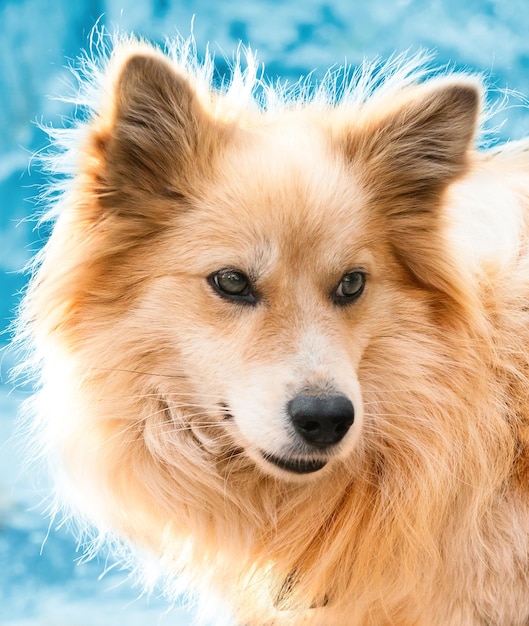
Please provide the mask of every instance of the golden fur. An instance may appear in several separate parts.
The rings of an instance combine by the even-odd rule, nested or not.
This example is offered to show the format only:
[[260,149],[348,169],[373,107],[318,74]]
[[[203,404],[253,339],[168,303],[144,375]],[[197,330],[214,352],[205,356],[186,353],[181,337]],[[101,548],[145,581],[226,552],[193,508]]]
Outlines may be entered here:
[[[191,589],[224,597],[238,623],[248,625],[385,626],[515,626],[529,623],[529,361],[529,153],[522,144],[484,152],[475,149],[482,100],[480,80],[461,75],[426,78],[420,64],[396,59],[378,72],[364,68],[336,98],[331,74],[313,94],[259,85],[251,56],[245,73],[236,64],[231,84],[215,92],[211,87],[211,61],[198,65],[191,45],[180,42],[167,55],[143,42],[122,39],[101,64],[85,62],[90,77],[81,85],[88,118],[58,140],[67,147],[52,163],[68,175],[54,210],[55,228],[39,259],[22,309],[21,337],[32,345],[42,384],[35,401],[42,447],[51,462],[61,502],[106,537],[117,537],[160,559],[170,595],[182,576]],[[281,469],[264,458],[293,446],[285,405],[300,389],[338,389],[354,403],[355,421],[343,440],[324,454],[324,469],[303,475]],[[250,277],[259,298],[253,306],[217,294],[207,277],[224,268],[237,268]],[[368,277],[361,297],[341,306],[334,296],[344,274],[359,269]]]

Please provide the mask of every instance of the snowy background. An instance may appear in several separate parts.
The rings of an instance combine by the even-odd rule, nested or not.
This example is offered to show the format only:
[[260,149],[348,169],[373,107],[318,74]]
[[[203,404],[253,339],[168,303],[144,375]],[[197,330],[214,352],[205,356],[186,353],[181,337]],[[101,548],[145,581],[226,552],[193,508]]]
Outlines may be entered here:
[[[521,0],[317,0],[98,0],[74,2],[70,0],[0,0],[0,299],[1,331],[7,328],[25,279],[20,270],[41,242],[29,218],[35,209],[34,198],[43,179],[31,162],[31,155],[47,144],[35,121],[61,126],[71,113],[56,97],[68,91],[68,65],[86,45],[93,23],[139,33],[159,42],[179,31],[188,36],[193,18],[198,50],[203,51],[208,41],[217,56],[221,73],[225,68],[221,50],[229,56],[240,40],[256,50],[270,80],[280,77],[294,81],[314,70],[316,79],[333,65],[358,64],[363,58],[386,57],[395,52],[424,48],[435,51],[437,63],[484,72],[499,98],[504,87],[519,94],[510,98],[510,106],[495,119],[499,141],[529,135],[529,111],[525,110],[523,93],[529,97],[529,0]],[[190,624],[193,618],[181,608],[169,609],[158,596],[142,597],[118,567],[98,578],[111,565],[104,558],[79,565],[75,542],[65,529],[48,528],[33,477],[25,469],[12,435],[17,408],[25,392],[10,387],[6,380],[13,356],[1,352],[0,419],[0,624],[12,626],[141,626]],[[6,345],[9,333],[0,334],[0,344]]]

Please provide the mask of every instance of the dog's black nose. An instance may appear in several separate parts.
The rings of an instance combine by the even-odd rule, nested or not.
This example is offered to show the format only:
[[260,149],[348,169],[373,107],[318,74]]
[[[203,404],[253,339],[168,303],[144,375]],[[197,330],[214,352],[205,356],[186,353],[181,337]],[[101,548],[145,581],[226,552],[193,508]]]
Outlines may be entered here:
[[296,430],[308,443],[319,446],[326,446],[338,443],[347,433],[354,421],[354,408],[352,402],[345,396],[341,394],[325,395],[316,395],[300,394],[292,399],[288,404],[287,410]]

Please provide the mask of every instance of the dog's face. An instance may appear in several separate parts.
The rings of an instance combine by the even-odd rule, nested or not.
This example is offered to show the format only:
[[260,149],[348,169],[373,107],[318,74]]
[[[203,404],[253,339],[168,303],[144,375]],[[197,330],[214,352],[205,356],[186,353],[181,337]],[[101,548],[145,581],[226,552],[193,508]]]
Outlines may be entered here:
[[450,255],[446,254],[440,210],[445,187],[466,169],[466,156],[474,131],[480,96],[472,83],[441,80],[425,87],[413,87],[382,103],[359,106],[353,111],[315,106],[280,113],[224,114],[222,99],[201,100],[190,82],[156,54],[148,51],[123,57],[111,73],[110,98],[92,122],[70,212],[63,219],[73,253],[91,259],[70,280],[68,306],[67,343],[87,346],[84,359],[93,370],[137,373],[141,377],[130,383],[130,388],[161,403],[145,419],[145,423],[161,412],[177,432],[192,431],[203,447],[224,456],[249,458],[263,472],[287,479],[321,475],[338,460],[348,459],[363,439],[366,394],[401,384],[392,378],[392,367],[406,368],[401,351],[412,348],[399,338],[417,336],[417,325],[438,323],[442,311],[459,306],[464,298]]
[[206,408],[211,420],[222,418],[222,426],[237,445],[265,470],[286,477],[316,472],[336,457],[343,457],[351,450],[361,431],[363,410],[357,370],[377,317],[377,268],[374,257],[378,239],[371,226],[358,218],[365,200],[361,189],[322,133],[287,124],[259,133],[239,133],[216,164],[216,175],[209,181],[201,199],[175,220],[163,243],[164,278],[145,295],[148,302],[164,302],[164,316],[174,348],[172,368],[191,379],[197,404]]

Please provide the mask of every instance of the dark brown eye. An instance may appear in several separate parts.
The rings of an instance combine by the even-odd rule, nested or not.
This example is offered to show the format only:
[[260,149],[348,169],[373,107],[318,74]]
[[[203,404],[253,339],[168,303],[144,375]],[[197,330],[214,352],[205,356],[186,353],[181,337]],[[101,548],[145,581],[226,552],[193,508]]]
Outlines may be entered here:
[[339,303],[344,304],[356,299],[361,295],[365,287],[366,277],[365,273],[360,271],[355,271],[344,274],[335,292],[334,296]]
[[256,302],[256,298],[252,290],[251,281],[244,272],[236,269],[222,269],[210,275],[208,279],[210,283],[220,295],[231,300],[252,303]]

